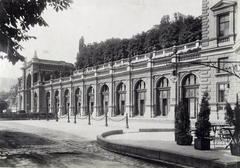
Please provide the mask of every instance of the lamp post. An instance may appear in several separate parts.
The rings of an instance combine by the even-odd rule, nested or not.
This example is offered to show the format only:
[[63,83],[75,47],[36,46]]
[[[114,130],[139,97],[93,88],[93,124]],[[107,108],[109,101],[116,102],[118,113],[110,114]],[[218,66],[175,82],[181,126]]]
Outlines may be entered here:
[[[178,57],[177,52],[178,50],[176,46],[173,46],[172,52],[173,50],[173,55],[171,59],[171,63],[174,64],[175,64],[175,66],[172,74],[173,76],[172,81],[175,82],[175,100],[174,115],[174,121],[176,121],[176,117],[178,102]],[[176,133],[174,130],[175,134],[175,142],[176,140]]]

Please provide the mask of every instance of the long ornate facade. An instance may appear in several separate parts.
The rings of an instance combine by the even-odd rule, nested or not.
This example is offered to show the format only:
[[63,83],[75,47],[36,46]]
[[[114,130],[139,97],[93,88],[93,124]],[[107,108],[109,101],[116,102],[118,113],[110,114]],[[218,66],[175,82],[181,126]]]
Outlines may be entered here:
[[[238,1],[215,1],[203,0],[202,6],[203,12],[203,20],[202,24],[203,36],[203,40],[153,52],[96,66],[73,71],[73,65],[60,61],[41,60],[36,56],[22,68],[23,74],[22,78],[19,78],[19,109],[24,109],[29,112],[39,113],[43,113],[47,112],[62,115],[68,114],[73,115],[77,113],[82,116],[90,114],[94,116],[99,116],[107,114],[113,117],[127,114],[131,117],[138,117],[151,118],[158,117],[170,119],[174,119],[174,108],[176,103],[182,98],[187,104],[189,113],[191,118],[196,118],[199,111],[199,105],[203,91],[208,91],[211,96],[210,103],[212,112],[210,118],[220,120],[224,119],[224,105],[226,100],[233,104],[236,102],[236,95],[240,90],[237,86],[240,83],[238,78],[220,70],[225,66],[224,61],[228,60],[239,61],[240,42],[237,27],[240,27],[238,7]],[[215,61],[216,67],[209,67],[210,63],[203,65],[203,63]],[[177,47],[177,53],[174,52]]]

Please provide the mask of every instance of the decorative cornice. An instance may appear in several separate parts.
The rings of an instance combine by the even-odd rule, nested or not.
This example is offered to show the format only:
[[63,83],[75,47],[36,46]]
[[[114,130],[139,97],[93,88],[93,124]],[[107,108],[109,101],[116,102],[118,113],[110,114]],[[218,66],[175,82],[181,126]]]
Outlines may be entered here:
[[224,0],[222,0],[220,1],[212,7],[210,9],[213,11],[222,10],[222,9],[234,6],[238,3],[234,1]]

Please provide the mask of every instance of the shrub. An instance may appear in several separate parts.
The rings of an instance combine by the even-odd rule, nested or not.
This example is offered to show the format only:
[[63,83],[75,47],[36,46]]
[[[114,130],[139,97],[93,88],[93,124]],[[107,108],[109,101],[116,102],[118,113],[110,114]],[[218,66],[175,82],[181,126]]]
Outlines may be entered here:
[[225,105],[226,110],[226,114],[225,118],[226,124],[230,124],[228,125],[233,126],[235,125],[235,120],[236,122],[235,118],[234,111],[231,106],[227,101],[226,103],[226,107]]
[[209,97],[208,92],[204,92],[201,102],[200,109],[200,111],[198,115],[197,122],[195,123],[196,131],[196,137],[200,139],[204,139],[209,137],[210,136],[211,124],[209,121],[210,110],[209,103]]
[[175,128],[176,137],[177,136],[190,135],[190,119],[189,114],[186,107],[188,107],[185,105],[187,104],[182,101],[180,101],[178,106],[176,110]]

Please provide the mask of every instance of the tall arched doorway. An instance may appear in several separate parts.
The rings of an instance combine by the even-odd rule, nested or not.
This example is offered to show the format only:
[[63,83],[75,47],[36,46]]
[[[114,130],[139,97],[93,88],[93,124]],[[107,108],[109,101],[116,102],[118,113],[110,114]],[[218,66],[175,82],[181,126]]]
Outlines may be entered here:
[[117,87],[116,98],[116,115],[124,115],[125,111],[126,95],[126,85],[124,83],[120,83]]
[[55,113],[56,115],[59,111],[59,92],[60,91],[56,90],[54,98],[55,102],[54,100],[55,104],[54,102],[55,109]]
[[199,88],[199,82],[197,76],[193,74],[189,74],[183,79],[182,84],[182,93],[184,102],[188,103],[187,104],[187,108],[190,115],[190,118],[196,118],[196,117],[198,113],[198,106]]
[[79,88],[77,88],[75,92],[75,113],[77,114],[81,114],[81,93]]
[[38,97],[36,92],[35,91],[34,98],[34,111],[32,112],[36,113],[37,111],[37,101]]
[[46,97],[46,112],[49,113],[50,111],[50,92],[47,92]]
[[109,89],[107,85],[103,85],[101,89],[101,110],[99,112],[99,116],[104,115],[102,114],[107,114],[108,112],[109,95]]
[[134,94],[134,105],[135,111],[134,109],[135,116],[144,116],[145,110],[146,94],[146,85],[144,81],[143,80],[139,80],[141,81],[138,81],[135,87]]
[[70,101],[69,91],[67,88],[64,93],[64,110],[62,115],[68,114],[69,113]]
[[27,91],[26,90],[27,101],[26,104],[27,102],[26,107],[28,113],[31,112],[31,76],[30,73],[27,77],[26,85]]
[[156,89],[156,107],[157,105],[156,112],[156,116],[167,116],[169,111],[170,101],[170,93],[169,80],[165,77],[164,77],[160,79],[157,84]]
[[87,115],[90,114],[94,113],[93,112],[94,100],[94,90],[92,86],[91,85],[88,89],[87,94],[87,107],[88,111],[87,109]]

